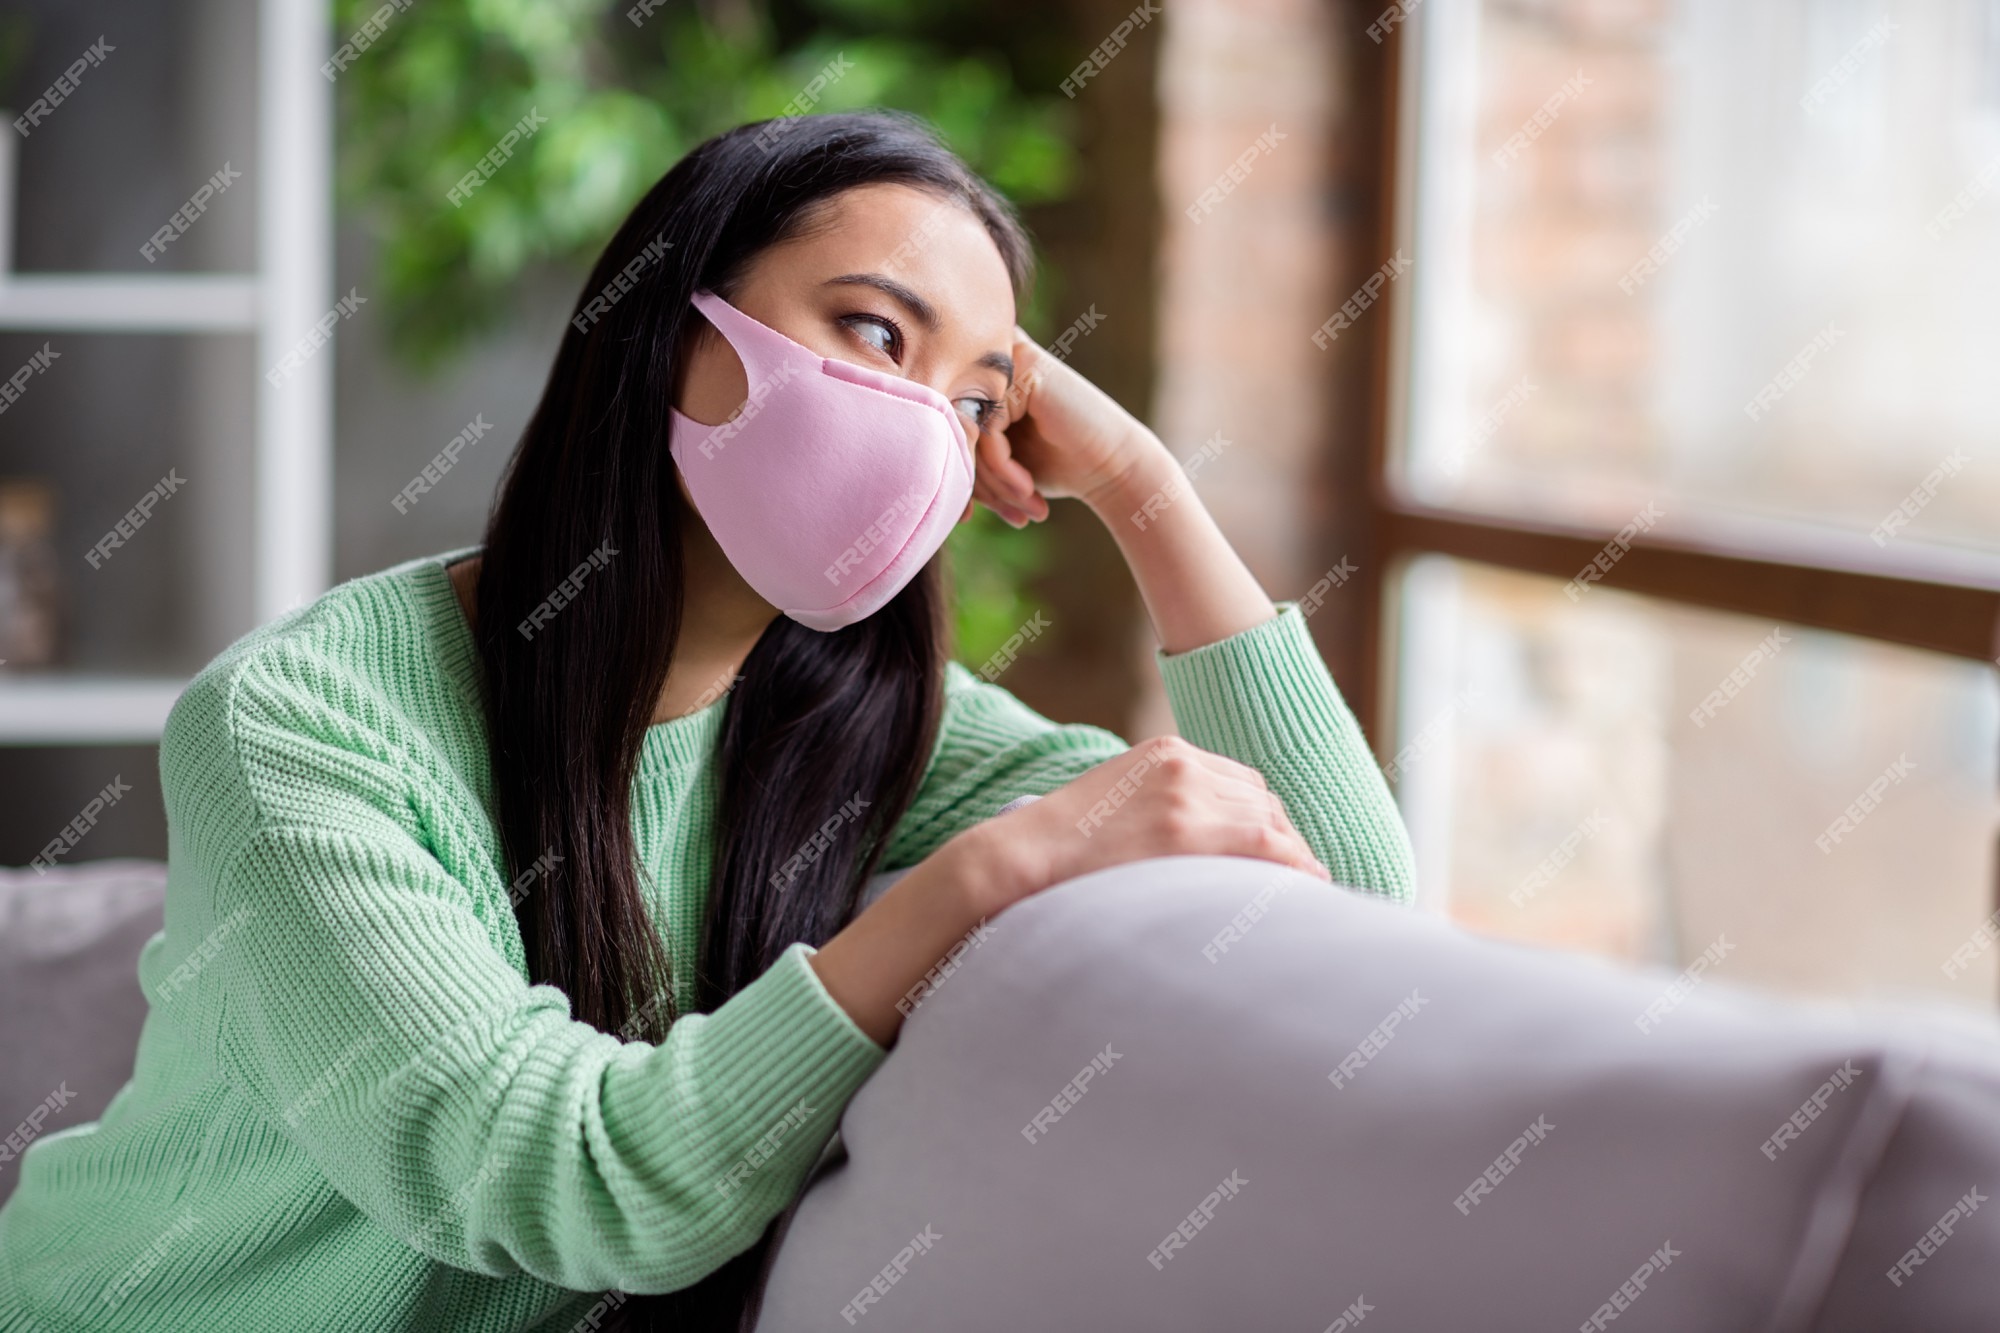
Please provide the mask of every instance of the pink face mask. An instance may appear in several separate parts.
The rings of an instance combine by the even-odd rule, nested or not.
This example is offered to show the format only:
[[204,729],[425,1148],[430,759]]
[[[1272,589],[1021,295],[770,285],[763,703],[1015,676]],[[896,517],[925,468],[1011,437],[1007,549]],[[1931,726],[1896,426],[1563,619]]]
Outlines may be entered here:
[[739,354],[750,396],[734,419],[711,428],[671,409],[669,446],[696,508],[729,560],[750,586],[789,617],[816,630],[831,631],[861,620],[889,602],[942,546],[973,492],[973,458],[964,422],[945,396],[922,385],[815,353],[705,291],[691,298]]

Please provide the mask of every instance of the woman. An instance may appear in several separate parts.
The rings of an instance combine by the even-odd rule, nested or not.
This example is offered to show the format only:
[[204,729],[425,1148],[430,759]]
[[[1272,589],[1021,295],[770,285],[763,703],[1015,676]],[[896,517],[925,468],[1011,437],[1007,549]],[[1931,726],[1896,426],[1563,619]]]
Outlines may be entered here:
[[[840,115],[733,130],[695,149],[639,203],[595,266],[478,547],[426,557],[351,581],[234,644],[194,680],[169,717],[160,755],[171,837],[166,925],[140,962],[151,1007],[131,1081],[99,1121],[38,1142],[0,1219],[0,1328],[563,1330],[586,1317],[730,1328],[778,1217],[939,960],[1009,904],[1087,871],[1160,854],[1261,857],[1399,900],[1410,893],[1409,845],[1365,745],[1311,644],[1296,604],[1275,607],[1224,541],[1155,435],[1018,330],[1013,300],[1028,278],[1029,246],[1007,207],[918,125],[887,115]],[[947,659],[937,549],[975,497],[1018,526],[1064,495],[1102,516],[1131,564],[1160,639],[1159,664],[1182,736],[1127,745],[1101,728],[1054,725]],[[863,881],[905,867],[891,889],[857,913]]]

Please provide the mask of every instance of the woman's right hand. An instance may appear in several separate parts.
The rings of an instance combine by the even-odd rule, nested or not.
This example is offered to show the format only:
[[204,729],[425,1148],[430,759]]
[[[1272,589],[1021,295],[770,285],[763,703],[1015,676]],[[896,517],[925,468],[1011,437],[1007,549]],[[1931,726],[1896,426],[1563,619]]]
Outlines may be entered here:
[[1145,740],[1037,800],[966,830],[960,837],[976,837],[1003,872],[986,878],[981,888],[992,897],[979,907],[986,916],[1055,884],[1098,869],[1152,857],[1183,854],[1236,855],[1278,862],[1330,881],[1331,875],[1299,834],[1280,800],[1256,769],[1171,735]]
[[1274,861],[1331,880],[1257,770],[1169,736],[1144,741],[1031,803],[973,825],[946,841],[817,951],[811,961],[828,993],[877,1044],[890,1045],[926,973],[989,917],[1056,883],[1111,865],[1174,854],[1238,855]]

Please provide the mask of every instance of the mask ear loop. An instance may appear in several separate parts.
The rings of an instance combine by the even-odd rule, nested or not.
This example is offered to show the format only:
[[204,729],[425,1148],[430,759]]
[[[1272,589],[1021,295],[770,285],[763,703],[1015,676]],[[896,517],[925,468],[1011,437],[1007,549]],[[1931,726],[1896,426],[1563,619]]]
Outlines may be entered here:
[[800,370],[816,370],[823,359],[781,333],[756,321],[710,291],[696,291],[691,298],[692,302],[711,322],[735,351],[744,368],[747,387],[772,379],[778,365],[787,360],[801,361]]

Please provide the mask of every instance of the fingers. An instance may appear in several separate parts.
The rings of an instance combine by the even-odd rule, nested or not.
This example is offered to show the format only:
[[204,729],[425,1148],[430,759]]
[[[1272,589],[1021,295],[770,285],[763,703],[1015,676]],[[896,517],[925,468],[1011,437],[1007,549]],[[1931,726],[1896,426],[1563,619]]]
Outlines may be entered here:
[[1261,772],[1254,767],[1197,746],[1179,736],[1167,735],[1141,742],[1133,748],[1149,755],[1155,762],[1165,766],[1170,758],[1177,755],[1221,775],[1258,788],[1267,788],[1267,783]]
[[1017,324],[1014,329],[1012,355],[1015,363],[1015,377],[1006,394],[1007,415],[1011,422],[1031,413],[1035,392],[1044,374],[1054,369],[1069,370],[1065,362],[1049,356],[1043,348]]
[[1008,438],[1000,431],[988,429],[980,432],[975,447],[975,455],[979,465],[998,491],[1017,501],[1024,501],[1034,490],[1033,474],[1013,456]]
[[1012,455],[1010,444],[1003,432],[986,430],[980,433],[975,444],[975,475],[974,496],[1016,528],[1048,516],[1047,500],[1036,493],[1034,475]]
[[1014,506],[997,496],[981,474],[974,479],[973,499],[984,505],[1012,527],[1021,528],[1028,520],[1026,516]]
[[1202,813],[1194,828],[1169,816],[1193,850],[1256,856],[1282,863],[1330,881],[1331,876],[1293,824],[1280,799],[1255,768],[1195,746],[1177,737],[1162,737],[1146,743],[1146,750],[1172,790],[1167,799],[1169,811],[1177,804],[1183,813],[1191,807]]
[[1214,799],[1217,829],[1215,840],[1219,854],[1244,854],[1274,860],[1329,881],[1330,873],[1293,825],[1280,799],[1268,791],[1249,796],[1241,789],[1218,793]]
[[1242,795],[1232,795],[1226,798],[1285,835],[1299,839],[1303,843],[1304,839],[1293,823],[1282,801],[1276,794],[1265,789]]
[[1267,824],[1257,825],[1239,823],[1228,826],[1222,853],[1248,856],[1279,863],[1330,882],[1331,875],[1296,834],[1283,832]]
[[1038,378],[1037,360],[1040,354],[1039,348],[1019,332],[1017,325],[1013,354],[1016,372],[1004,395],[1004,411],[1009,424],[1017,422],[1029,413],[1033,388]]
[[[1282,802],[1255,768],[1195,746],[1176,735],[1144,741],[1075,780],[1044,814],[1075,804],[1074,813],[1087,813],[1076,823],[1087,838],[1100,827],[1110,834],[1079,860],[1079,870],[1141,857],[1180,854],[1237,855],[1269,860],[1331,882],[1332,876],[1294,825]],[[1114,785],[1127,793],[1108,816],[1098,813]]]
[[1273,826],[1293,854],[1287,856],[1286,863],[1329,882],[1332,878],[1330,870],[1317,856],[1315,851],[1293,824],[1281,801],[1274,793],[1270,797],[1274,815]]

